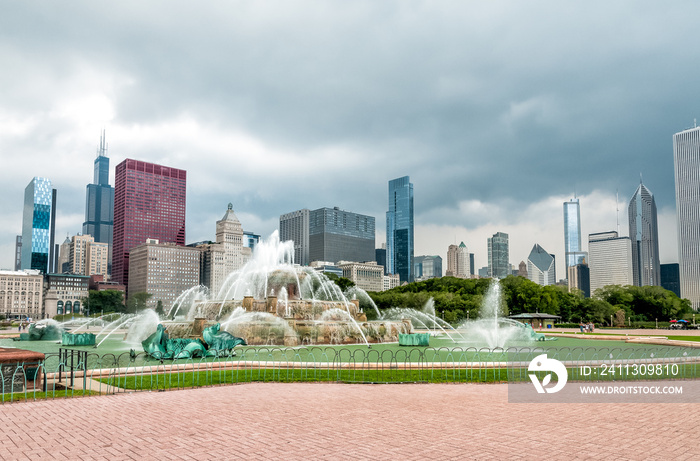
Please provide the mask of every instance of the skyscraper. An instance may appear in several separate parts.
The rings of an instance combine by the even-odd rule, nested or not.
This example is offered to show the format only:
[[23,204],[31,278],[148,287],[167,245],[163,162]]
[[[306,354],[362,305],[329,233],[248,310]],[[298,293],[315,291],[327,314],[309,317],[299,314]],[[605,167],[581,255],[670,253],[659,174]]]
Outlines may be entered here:
[[128,285],[129,260],[129,252],[133,247],[145,243],[147,239],[156,239],[163,243],[185,244],[186,176],[187,171],[131,159],[126,159],[115,167],[115,191],[112,278],[117,282]]
[[488,276],[491,277],[500,279],[504,278],[510,273],[509,254],[509,249],[508,234],[500,232],[498,232],[488,239]]
[[601,233],[589,234],[589,241],[590,292],[594,294],[595,290],[608,285],[632,285],[632,251],[629,237],[619,237],[617,231],[610,231]]
[[107,243],[108,247],[108,268],[111,264],[113,244],[114,202],[114,188],[109,185],[109,159],[106,155],[107,151],[104,131],[103,131],[94,165],[94,176],[93,183],[86,186],[85,220],[82,233],[93,237],[95,242]]
[[336,263],[340,261],[368,262],[375,260],[375,218],[335,208],[320,208],[309,213],[309,261],[326,261]]
[[676,203],[679,256],[679,267],[681,290],[682,297],[690,300],[694,310],[700,309],[700,253],[698,249],[700,245],[700,128],[696,127],[674,134],[673,139]]
[[582,241],[579,198],[575,198],[563,203],[564,215],[564,232],[566,272],[568,275],[568,267],[574,266],[583,262],[586,257],[586,253],[582,251]]
[[446,276],[452,276],[462,278],[468,278],[471,274],[471,267],[470,254],[464,242],[461,242],[459,246],[453,244],[448,247],[447,258],[447,267]]
[[555,261],[554,257],[545,251],[539,244],[535,244],[532,249],[527,261],[527,272],[529,280],[543,286],[556,284],[555,265]]
[[25,189],[22,234],[21,259],[21,269],[33,269],[47,273],[52,270],[56,263],[50,260],[54,253],[55,209],[56,194],[49,179],[40,177],[34,177]]
[[389,209],[386,215],[387,266],[389,273],[399,275],[401,282],[411,282],[413,278],[414,234],[414,220],[413,185],[410,181],[409,175],[389,181],[388,186],[388,199]]
[[300,210],[284,214],[280,216],[280,230],[279,235],[282,242],[290,240],[294,242],[294,263],[302,265],[308,265],[310,261],[309,258],[309,216],[310,210],[306,209]]
[[660,285],[660,271],[657,216],[655,201],[653,195],[641,182],[630,201],[628,207],[629,231],[632,247],[633,284],[637,286]]

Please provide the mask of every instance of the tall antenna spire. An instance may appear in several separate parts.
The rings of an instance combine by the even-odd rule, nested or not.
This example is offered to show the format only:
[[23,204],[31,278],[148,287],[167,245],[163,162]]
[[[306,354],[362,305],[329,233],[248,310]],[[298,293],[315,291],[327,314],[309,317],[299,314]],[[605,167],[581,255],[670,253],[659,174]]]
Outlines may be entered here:
[[98,157],[102,156],[106,156],[107,151],[105,130],[103,127],[103,131],[100,138],[100,144],[97,151],[97,155]]

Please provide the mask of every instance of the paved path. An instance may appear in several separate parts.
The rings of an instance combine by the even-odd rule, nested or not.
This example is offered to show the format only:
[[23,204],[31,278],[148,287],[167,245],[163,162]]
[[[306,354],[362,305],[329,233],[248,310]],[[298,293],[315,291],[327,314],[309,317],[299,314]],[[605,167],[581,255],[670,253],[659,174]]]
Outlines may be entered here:
[[508,404],[507,385],[418,384],[382,385],[253,383],[240,385],[165,392],[149,392],[0,405],[0,459],[139,460],[189,459],[204,460],[244,459],[249,460],[286,459],[333,460],[382,459],[403,460],[448,459],[628,459],[691,460],[700,456],[696,433],[700,420],[699,404]]

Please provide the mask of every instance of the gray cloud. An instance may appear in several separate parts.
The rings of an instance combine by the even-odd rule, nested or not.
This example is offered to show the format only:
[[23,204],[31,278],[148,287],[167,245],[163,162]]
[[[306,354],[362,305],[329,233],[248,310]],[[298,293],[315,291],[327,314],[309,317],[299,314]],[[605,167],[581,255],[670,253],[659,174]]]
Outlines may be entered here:
[[[673,206],[672,134],[689,126],[696,115],[698,51],[689,45],[699,7],[693,2],[654,4],[592,2],[580,6],[555,2],[235,2],[200,4],[185,2],[125,2],[104,6],[85,1],[56,4],[9,4],[0,18],[0,56],[7,70],[0,75],[0,152],[2,159],[0,267],[11,262],[12,225],[21,207],[23,190],[33,175],[49,176],[60,190],[60,212],[79,217],[84,206],[84,185],[92,179],[92,157],[100,130],[106,126],[113,166],[127,156],[188,169],[188,240],[213,237],[213,222],[230,201],[265,234],[272,230],[278,214],[304,207],[336,206],[376,216],[379,231],[383,228],[387,180],[408,174],[415,184],[417,221],[474,229],[495,220],[488,211],[474,214],[459,204],[474,200],[522,223],[529,218],[517,212],[547,197],[619,190],[622,198],[632,194],[641,172],[660,206]],[[67,221],[62,232],[80,231],[80,218],[71,226]]]

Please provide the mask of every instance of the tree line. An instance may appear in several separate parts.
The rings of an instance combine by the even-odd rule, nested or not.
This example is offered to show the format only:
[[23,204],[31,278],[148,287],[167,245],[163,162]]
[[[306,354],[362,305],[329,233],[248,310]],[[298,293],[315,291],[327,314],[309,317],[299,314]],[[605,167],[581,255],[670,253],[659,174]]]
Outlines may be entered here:
[[[612,285],[596,290],[591,298],[585,298],[580,290],[569,291],[567,287],[558,285],[541,286],[523,277],[510,275],[500,281],[507,315],[538,312],[560,316],[563,323],[593,322],[601,324],[609,322],[612,315],[617,324],[628,321],[641,322],[665,321],[680,318],[692,312],[690,300],[678,298],[673,292],[657,286],[647,286],[641,287]],[[443,277],[408,284],[383,292],[372,292],[368,293],[379,309],[394,307],[407,307],[421,309],[429,299],[433,297],[436,314],[453,324],[469,319],[477,318],[485,296],[492,281],[488,279],[463,279],[452,277]]]

